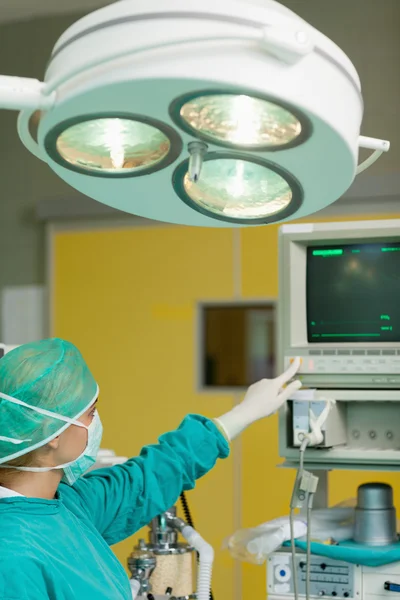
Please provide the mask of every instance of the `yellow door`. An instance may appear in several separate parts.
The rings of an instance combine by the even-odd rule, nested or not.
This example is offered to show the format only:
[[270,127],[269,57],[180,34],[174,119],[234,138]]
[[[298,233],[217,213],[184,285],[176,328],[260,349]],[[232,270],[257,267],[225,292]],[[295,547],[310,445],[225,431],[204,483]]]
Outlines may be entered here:
[[[232,396],[200,395],[195,391],[195,310],[197,299],[227,299],[232,296],[232,231],[164,227],[57,232],[53,235],[52,285],[53,335],[68,339],[81,349],[100,385],[100,410],[105,429],[103,447],[115,450],[119,455],[132,456],[137,455],[143,445],[155,442],[160,434],[177,426],[187,413],[199,413],[213,418],[232,408]],[[233,532],[233,460],[229,459],[220,463],[188,496],[196,527],[217,551],[213,582],[215,598],[233,598],[233,562],[228,555],[219,552],[222,539]],[[124,565],[135,541],[130,539],[115,548],[116,554]]]

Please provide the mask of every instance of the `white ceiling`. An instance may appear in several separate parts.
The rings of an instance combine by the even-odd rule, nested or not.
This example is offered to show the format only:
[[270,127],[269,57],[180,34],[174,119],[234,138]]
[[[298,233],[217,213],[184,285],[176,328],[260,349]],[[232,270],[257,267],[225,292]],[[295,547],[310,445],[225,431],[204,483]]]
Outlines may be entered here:
[[16,0],[0,0],[0,23],[15,21],[25,20],[37,17],[49,15],[57,15],[82,12],[88,12],[94,9],[111,3],[112,0]]

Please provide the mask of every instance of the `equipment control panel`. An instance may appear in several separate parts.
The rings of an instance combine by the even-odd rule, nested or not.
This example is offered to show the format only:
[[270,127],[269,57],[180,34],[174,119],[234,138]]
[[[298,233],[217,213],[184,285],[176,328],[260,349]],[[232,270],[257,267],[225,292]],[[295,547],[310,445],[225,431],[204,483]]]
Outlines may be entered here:
[[[299,349],[297,356],[301,358],[301,365],[298,373],[306,383],[312,385],[314,381],[316,386],[325,379],[332,381],[332,388],[334,383],[339,381],[346,386],[351,380],[369,382],[375,387],[393,387],[398,388],[400,384],[400,350],[373,350],[361,350]],[[294,351],[293,355],[285,356],[285,369],[291,364],[295,358]]]
[[[357,574],[359,567],[348,563],[312,556],[310,568],[310,595],[315,598],[328,598],[349,599],[358,598],[358,581]],[[292,562],[290,552],[276,552],[269,558],[267,576],[268,595],[270,599],[275,597],[279,600],[283,596],[293,595],[294,591],[293,578],[297,578],[299,596],[306,596],[306,554],[296,554],[296,573],[292,573]]]

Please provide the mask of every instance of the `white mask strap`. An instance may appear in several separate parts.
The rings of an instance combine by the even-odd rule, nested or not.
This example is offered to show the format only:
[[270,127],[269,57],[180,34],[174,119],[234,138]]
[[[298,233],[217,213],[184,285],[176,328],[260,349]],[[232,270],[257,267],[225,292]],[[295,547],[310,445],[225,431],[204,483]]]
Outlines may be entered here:
[[[62,421],[68,423],[87,429],[87,427],[82,423],[78,421],[62,415],[34,406],[28,404],[22,401],[0,392],[0,397],[9,402],[18,405],[22,406],[49,417],[57,419]],[[0,436],[0,441],[3,441],[18,445],[23,443],[32,441],[31,439],[27,439],[21,440],[10,438],[4,436]]]
[[[0,469],[7,469],[12,468],[18,471],[25,472],[35,472],[33,473],[49,472],[53,470],[64,469],[74,464],[78,459],[74,460],[64,464],[51,467],[31,467],[15,466],[4,464],[0,464]],[[96,415],[92,421],[91,425],[87,426],[82,424],[83,427],[89,431],[94,428],[100,424],[100,428],[101,426],[100,418],[96,409]],[[82,452],[81,456],[83,456],[86,449]],[[89,437],[88,442],[89,444]]]
[[16,439],[3,436],[0,436],[0,441],[8,442],[12,444],[17,445],[21,444],[25,442],[30,442],[33,440],[31,439],[18,440]]

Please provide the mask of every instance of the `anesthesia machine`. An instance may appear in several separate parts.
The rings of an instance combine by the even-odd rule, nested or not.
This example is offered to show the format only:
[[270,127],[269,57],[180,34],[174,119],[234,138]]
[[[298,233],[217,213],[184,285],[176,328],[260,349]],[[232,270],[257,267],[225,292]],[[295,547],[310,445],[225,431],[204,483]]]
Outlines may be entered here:
[[[213,548],[195,531],[190,509],[184,492],[182,492],[180,499],[185,517],[185,521],[178,517],[176,507],[172,508],[153,519],[149,525],[148,540],[140,539],[138,544],[128,558],[128,566],[131,576],[130,580],[133,600],[212,600],[211,583],[214,554]],[[91,470],[109,467],[125,462],[128,458],[118,456],[111,450],[104,449],[99,451],[96,463]],[[185,540],[180,542],[179,535]]]
[[[289,516],[290,540],[267,557],[268,572],[267,587],[269,600],[291,600],[298,597],[341,598],[359,600],[374,600],[394,598],[400,593],[400,552],[392,489],[388,484],[372,482],[359,487],[356,506],[327,509],[327,472],[334,469],[369,470],[398,470],[400,463],[400,220],[286,225],[281,227],[279,239],[280,312],[279,321],[279,351],[280,369],[286,368],[297,355],[301,358],[300,377],[304,386],[288,403],[280,415],[279,446],[286,465],[297,469]],[[323,535],[312,528],[322,508],[322,514],[339,517]],[[295,522],[307,523],[307,535],[295,540]]]

